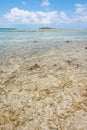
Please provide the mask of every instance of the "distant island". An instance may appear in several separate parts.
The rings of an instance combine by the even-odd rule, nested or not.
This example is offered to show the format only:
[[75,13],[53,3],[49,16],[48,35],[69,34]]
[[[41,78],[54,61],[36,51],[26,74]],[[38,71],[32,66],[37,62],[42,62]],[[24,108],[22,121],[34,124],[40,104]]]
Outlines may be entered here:
[[54,29],[56,28],[44,27],[42,27],[40,28],[38,29]]
[[57,29],[56,28],[46,27],[42,27],[37,30],[42,31],[57,31]]
[[6,32],[4,31],[9,32],[14,32],[12,31],[19,32],[37,32],[50,31],[57,31],[57,29],[49,27],[43,27],[39,28],[35,30],[23,29],[18,28],[20,29],[17,28],[0,28],[1,33],[2,32]]
[[16,30],[16,28],[0,28],[0,30]]
[[0,28],[0,32],[11,32],[14,31],[12,32],[16,31],[16,28]]

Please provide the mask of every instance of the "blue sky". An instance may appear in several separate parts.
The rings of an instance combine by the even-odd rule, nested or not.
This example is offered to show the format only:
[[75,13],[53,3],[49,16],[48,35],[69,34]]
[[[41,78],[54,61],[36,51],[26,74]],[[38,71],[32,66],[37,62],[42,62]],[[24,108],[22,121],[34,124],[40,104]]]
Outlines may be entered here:
[[37,28],[42,26],[46,26],[60,28],[87,28],[87,0],[71,0],[73,1],[67,0],[2,0],[0,3],[0,27],[11,27],[28,28]]

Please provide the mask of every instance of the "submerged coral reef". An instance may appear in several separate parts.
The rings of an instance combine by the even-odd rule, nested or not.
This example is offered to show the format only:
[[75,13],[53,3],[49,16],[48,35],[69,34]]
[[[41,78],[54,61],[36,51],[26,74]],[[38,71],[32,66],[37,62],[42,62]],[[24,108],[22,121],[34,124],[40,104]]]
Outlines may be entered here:
[[22,59],[15,55],[15,56],[9,58],[9,59],[6,63],[2,62],[0,64],[0,130],[87,130],[87,67],[87,51],[84,44],[70,44],[66,45],[60,45],[56,48],[42,54],[35,55],[27,55],[26,58]]

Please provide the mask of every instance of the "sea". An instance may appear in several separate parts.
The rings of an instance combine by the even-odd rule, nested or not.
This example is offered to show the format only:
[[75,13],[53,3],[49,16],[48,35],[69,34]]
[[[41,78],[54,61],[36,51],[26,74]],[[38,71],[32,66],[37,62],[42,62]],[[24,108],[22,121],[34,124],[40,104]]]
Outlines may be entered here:
[[60,45],[64,45],[76,43],[83,43],[87,44],[87,31],[86,29],[80,30],[75,30],[61,29],[54,31],[48,31],[30,30],[17,29],[11,28],[9,29],[5,28],[1,28],[0,31],[0,58],[5,58],[12,55],[13,54],[19,55],[23,56],[27,54],[43,52],[47,51],[53,48],[55,48]]

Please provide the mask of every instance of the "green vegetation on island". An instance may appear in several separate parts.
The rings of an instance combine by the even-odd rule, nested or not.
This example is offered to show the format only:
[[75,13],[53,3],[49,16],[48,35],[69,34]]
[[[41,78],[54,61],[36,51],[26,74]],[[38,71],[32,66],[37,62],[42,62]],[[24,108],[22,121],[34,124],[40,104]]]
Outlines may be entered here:
[[37,30],[42,32],[49,31],[47,32],[51,31],[50,32],[52,31],[53,32],[58,30],[56,28],[46,27],[42,27]]
[[42,30],[40,29],[46,29],[44,30],[49,29],[54,29],[56,28],[46,27],[42,27],[38,29]]
[[3,32],[9,32],[16,31],[16,28],[0,28],[0,31]]

